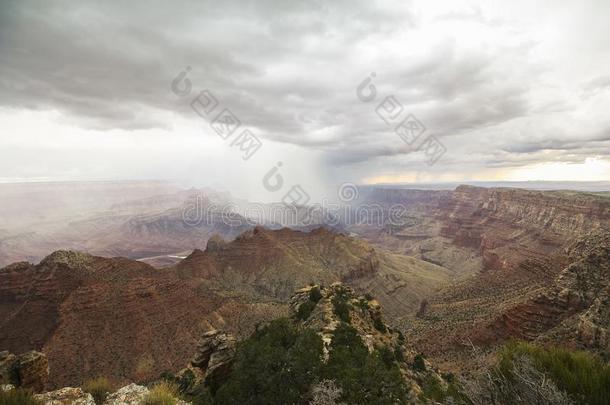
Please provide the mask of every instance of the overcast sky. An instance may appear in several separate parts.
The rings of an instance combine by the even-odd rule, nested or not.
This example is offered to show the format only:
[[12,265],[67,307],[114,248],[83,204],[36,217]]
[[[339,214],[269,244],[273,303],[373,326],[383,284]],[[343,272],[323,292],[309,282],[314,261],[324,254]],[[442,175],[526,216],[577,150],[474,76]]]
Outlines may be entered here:
[[[209,185],[225,188],[246,198],[267,199],[278,197],[262,185],[262,177],[279,162],[286,188],[298,183],[315,197],[346,180],[353,183],[488,180],[610,180],[610,3],[606,1],[370,1],[217,1],[173,2],[3,1],[0,6],[0,181],[46,180],[169,179],[188,185]],[[395,125],[410,113],[427,128],[420,139],[437,139],[447,151],[431,166],[425,153],[409,145],[394,132]],[[213,130],[209,123],[226,107],[243,124],[225,141]],[[219,101],[208,122],[191,110],[190,102],[206,89]],[[247,127],[263,145],[248,161],[232,142]],[[402,114],[388,125],[376,114],[376,107],[389,95],[402,105]],[[189,66],[190,94],[178,95],[172,91],[171,82]],[[356,88],[370,75],[377,96],[371,101],[361,101]]]

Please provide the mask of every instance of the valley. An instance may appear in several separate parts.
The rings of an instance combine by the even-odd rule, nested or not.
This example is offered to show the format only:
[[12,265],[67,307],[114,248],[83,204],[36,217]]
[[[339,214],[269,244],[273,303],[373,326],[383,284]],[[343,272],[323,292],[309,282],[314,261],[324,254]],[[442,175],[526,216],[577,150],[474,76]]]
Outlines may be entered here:
[[[201,334],[219,328],[242,339],[262,324],[289,313],[291,296],[303,286],[344,283],[360,294],[369,294],[379,301],[387,323],[403,333],[410,349],[421,353],[445,372],[469,372],[472,345],[491,355],[498,346],[513,338],[583,349],[608,357],[608,301],[610,250],[610,197],[599,193],[500,189],[460,186],[453,190],[370,189],[355,205],[378,204],[384,211],[399,203],[407,207],[399,222],[377,224],[348,221],[329,227],[321,218],[316,227],[290,229],[276,224],[230,223],[220,213],[213,221],[194,225],[185,223],[183,213],[196,192],[134,200],[104,213],[95,213],[47,235],[27,238],[30,254],[22,254],[19,261],[0,269],[0,348],[16,353],[37,350],[47,354],[51,368],[49,388],[81,384],[85,379],[103,375],[121,382],[147,382],[166,372],[176,372],[187,362]],[[5,242],[0,245],[0,256],[8,260],[20,246]],[[202,200],[214,205],[231,197],[211,194]],[[36,263],[38,252],[65,245]]]

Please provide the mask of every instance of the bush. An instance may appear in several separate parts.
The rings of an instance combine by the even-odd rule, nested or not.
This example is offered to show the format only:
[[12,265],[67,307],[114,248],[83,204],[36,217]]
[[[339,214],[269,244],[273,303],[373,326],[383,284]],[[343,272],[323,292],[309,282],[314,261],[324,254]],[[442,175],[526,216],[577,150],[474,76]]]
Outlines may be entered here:
[[368,311],[370,307],[368,301],[364,298],[360,298],[356,304],[360,309],[362,313],[366,313],[366,311]]
[[269,325],[258,330],[238,347],[231,377],[216,391],[214,401],[219,404],[240,404],[245,403],[268,404],[276,403],[307,404],[309,390],[319,374],[322,361],[323,344],[321,338],[311,330],[299,330],[286,318],[272,321]]
[[422,386],[422,395],[424,398],[431,399],[435,401],[440,402],[445,400],[447,395],[440,381],[432,375],[428,375],[423,379]]
[[9,391],[4,391],[0,390],[0,405],[42,405],[42,402],[35,399],[30,391],[25,390],[17,388]]
[[316,303],[322,298],[322,295],[320,290],[319,287],[313,287],[310,291],[309,296],[309,300]]
[[102,404],[110,393],[114,391],[114,386],[107,378],[103,377],[99,377],[85,381],[81,387],[83,391],[91,394],[96,404]]
[[380,317],[374,317],[373,320],[373,324],[375,328],[376,329],[381,332],[384,333],[387,331],[385,324],[383,322]]
[[173,373],[166,371],[161,374],[161,379],[171,384],[175,385],[180,395],[181,394],[186,394],[190,395],[194,393],[195,387],[196,377],[194,373],[191,369],[187,369],[180,373],[182,374],[174,375]]
[[403,380],[392,350],[382,347],[371,354],[355,329],[346,323],[340,323],[333,333],[328,362],[322,364],[323,344],[321,337],[312,330],[299,328],[289,319],[281,318],[255,331],[251,337],[240,343],[236,351],[232,372],[226,381],[217,387],[198,386],[194,389],[191,399],[195,405],[226,404],[288,404],[303,405],[313,403],[324,404],[330,397],[334,400],[340,397],[339,402],[353,404],[377,405],[405,403],[408,390]]
[[175,405],[177,402],[176,398],[178,395],[178,389],[176,385],[163,380],[162,382],[157,383],[143,399],[140,405]]
[[336,383],[332,380],[324,380],[315,384],[311,389],[311,400],[309,405],[337,405],[342,394],[342,390],[336,386]]
[[401,346],[400,345],[396,345],[394,349],[394,358],[399,362],[404,362],[405,360],[404,354]]
[[377,349],[377,351],[381,359],[386,366],[387,367],[392,367],[393,365],[396,360],[393,349],[392,351],[388,346],[382,346]]
[[533,404],[556,405],[576,405],[565,392],[560,390],[550,377],[535,369],[528,357],[522,356],[513,360],[511,366],[511,376],[504,375],[497,367],[485,371],[480,375],[462,380],[463,391],[466,403],[474,405],[487,405],[491,403],[498,405],[526,405]]
[[338,318],[344,322],[349,324],[351,321],[350,315],[350,311],[351,307],[347,301],[347,296],[341,293],[337,293],[332,299],[331,301],[333,305],[333,311]]
[[426,371],[426,364],[425,366],[424,356],[421,354],[417,354],[414,358],[413,364],[412,366],[413,370],[418,371]]
[[387,404],[406,403],[407,388],[403,380],[399,369],[393,360],[392,352],[382,348],[370,354],[355,329],[349,325],[343,323],[339,325],[334,332],[329,359],[323,371],[323,377],[330,380],[335,380],[342,391],[341,400],[351,404]]
[[535,369],[551,377],[559,389],[566,392],[574,401],[594,405],[607,404],[610,397],[610,365],[604,362],[598,357],[590,353],[582,351],[575,351],[554,347],[545,348],[528,343],[518,342],[513,342],[504,346],[500,354],[500,362],[497,371],[509,377],[514,379],[514,364],[521,357],[529,358]]
[[302,320],[304,321],[308,319],[315,308],[317,304],[313,301],[307,301],[302,304],[299,307],[296,315],[297,319]]

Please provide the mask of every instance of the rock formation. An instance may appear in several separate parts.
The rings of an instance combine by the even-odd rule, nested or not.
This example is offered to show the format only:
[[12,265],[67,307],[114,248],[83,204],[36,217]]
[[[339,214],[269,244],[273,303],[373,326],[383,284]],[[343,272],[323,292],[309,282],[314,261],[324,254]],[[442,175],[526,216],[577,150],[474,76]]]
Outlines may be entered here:
[[149,392],[149,389],[143,386],[132,383],[121,388],[115,392],[109,395],[104,402],[104,405],[136,405],[140,403]]
[[27,352],[19,355],[15,355],[3,350],[0,354],[0,384],[9,384],[17,387],[29,389],[39,392],[43,390],[47,384],[49,376],[49,365],[46,356],[42,353],[34,351]]
[[[541,191],[461,186],[454,191],[374,190],[368,197],[370,201],[378,201],[386,208],[397,203],[405,205],[407,210],[403,223],[378,230],[360,227],[349,228],[375,243],[454,270],[456,283],[426,297],[426,311],[421,316],[405,319],[400,326],[421,350],[441,361],[459,365],[465,362],[460,353],[468,353],[472,342],[495,344],[505,338],[514,337],[564,343],[572,342],[579,346],[604,347],[606,340],[606,282],[596,278],[604,266],[592,257],[583,261],[585,246],[609,247],[608,240],[595,236],[610,231],[610,197],[599,194],[562,191]],[[599,300],[591,300],[593,294],[599,295]]]
[[[369,295],[360,295],[347,285],[340,283],[334,283],[328,287],[313,285],[297,290],[289,302],[293,316],[302,326],[316,331],[321,337],[324,344],[324,355],[327,360],[333,336],[333,331],[343,322],[347,319],[350,326],[354,328],[370,352],[380,348],[386,348],[400,354],[398,363],[402,374],[405,381],[410,388],[410,394],[414,402],[423,391],[421,383],[425,380],[433,380],[446,389],[447,383],[438,372],[427,360],[420,358],[424,365],[420,370],[413,367],[416,358],[420,357],[414,347],[407,342],[402,334],[388,325],[385,321],[384,311],[379,302]],[[347,311],[344,315],[339,315],[336,307],[339,302],[344,303]],[[305,314],[301,309],[305,305],[311,307]]]
[[[576,342],[588,347],[608,350],[608,335],[609,313],[608,308],[610,285],[610,233],[594,233],[577,243],[571,250],[570,256],[573,262],[564,269],[549,287],[545,288],[533,298],[507,310],[488,328],[493,337],[515,337],[528,340],[533,340],[539,338],[552,340],[553,329],[558,329],[562,335],[560,339],[563,343]],[[549,331],[552,336],[543,336]]]
[[449,273],[442,268],[410,258],[397,257],[375,249],[365,242],[324,229],[317,229],[307,233],[286,229],[272,231],[258,227],[241,235],[230,243],[214,237],[205,251],[195,251],[175,267],[156,269],[144,263],[121,258],[104,258],[71,251],[57,251],[36,265],[20,263],[0,269],[0,346],[17,353],[33,349],[44,351],[51,363],[50,388],[76,385],[86,379],[102,375],[120,382],[151,380],[164,371],[176,372],[176,365],[187,364],[202,333],[213,329],[222,329],[239,337],[249,335],[257,323],[285,315],[288,310],[288,300],[297,287],[311,282],[329,284],[336,281],[348,282],[360,291],[373,290],[383,303],[393,304],[401,312],[415,311],[421,298],[448,281]]
[[231,372],[236,346],[236,338],[231,334],[215,330],[204,333],[197,346],[196,354],[191,362],[191,365],[201,370],[204,375],[204,382],[208,384],[213,381],[224,381]]
[[85,392],[80,388],[67,387],[57,390],[35,395],[35,398],[40,401],[45,405],[96,405],[94,400],[91,394]]

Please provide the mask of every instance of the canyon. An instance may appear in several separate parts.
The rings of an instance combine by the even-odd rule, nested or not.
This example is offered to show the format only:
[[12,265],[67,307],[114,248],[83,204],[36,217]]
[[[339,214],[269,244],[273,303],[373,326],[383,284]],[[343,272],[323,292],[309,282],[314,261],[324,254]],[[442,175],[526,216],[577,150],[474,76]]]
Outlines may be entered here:
[[[17,354],[36,349],[45,353],[51,365],[49,389],[78,383],[101,374],[122,382],[152,380],[165,371],[175,372],[188,361],[200,336],[209,330],[221,329],[240,337],[247,336],[257,325],[287,314],[292,294],[304,285],[343,282],[361,294],[371,293],[383,308],[387,323],[404,334],[409,345],[443,369],[459,372],[468,365],[467,357],[473,344],[490,352],[511,337],[583,348],[608,357],[610,197],[604,193],[546,191],[460,186],[453,190],[367,189],[353,207],[377,204],[388,214],[397,203],[406,208],[398,221],[378,223],[351,221],[332,227],[322,223],[304,230],[284,228],[277,224],[231,226],[220,217],[210,225],[185,225],[183,213],[192,191],[178,197],[146,198],[148,202],[131,201],[115,212],[84,219],[81,225],[72,224],[71,238],[91,232],[95,237],[64,247],[78,250],[57,250],[36,264],[20,261],[0,269],[0,348]],[[176,256],[167,260],[162,256],[142,261],[134,260],[159,253]],[[37,246],[33,239],[31,249],[41,251],[50,245]],[[227,198],[210,195],[208,203]]]

